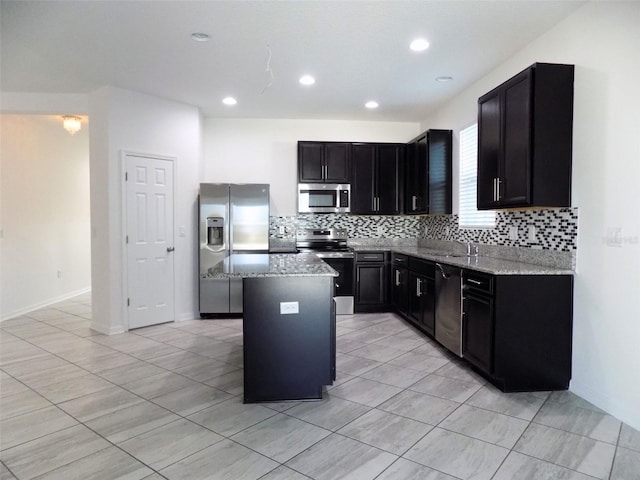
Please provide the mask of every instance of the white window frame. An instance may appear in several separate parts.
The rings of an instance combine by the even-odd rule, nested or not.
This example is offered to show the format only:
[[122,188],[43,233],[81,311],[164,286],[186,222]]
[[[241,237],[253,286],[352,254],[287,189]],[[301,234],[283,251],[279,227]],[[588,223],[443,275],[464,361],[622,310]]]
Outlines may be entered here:
[[459,202],[459,214],[458,218],[459,228],[464,229],[482,229],[495,228],[496,224],[496,212],[492,210],[477,210],[477,172],[478,124],[475,123],[459,131],[459,180],[458,184]]

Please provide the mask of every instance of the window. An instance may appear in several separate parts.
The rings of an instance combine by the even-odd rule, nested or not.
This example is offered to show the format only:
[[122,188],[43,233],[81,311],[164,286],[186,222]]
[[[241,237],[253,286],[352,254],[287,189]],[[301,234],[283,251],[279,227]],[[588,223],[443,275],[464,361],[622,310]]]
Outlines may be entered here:
[[495,228],[495,211],[477,211],[477,151],[478,125],[475,124],[460,131],[460,164],[459,187],[459,226],[462,228]]

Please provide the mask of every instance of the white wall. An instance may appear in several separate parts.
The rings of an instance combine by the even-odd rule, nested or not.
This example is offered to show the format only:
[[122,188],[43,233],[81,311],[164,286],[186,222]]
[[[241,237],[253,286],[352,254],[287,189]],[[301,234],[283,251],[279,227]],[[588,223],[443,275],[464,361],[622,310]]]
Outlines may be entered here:
[[124,234],[122,230],[122,195],[123,181],[121,157],[123,151],[161,155],[176,158],[175,181],[175,292],[176,320],[192,319],[197,311],[196,252],[196,209],[201,157],[201,117],[196,107],[112,87],[105,87],[89,95],[89,109],[92,123],[91,136],[91,187],[93,328],[106,334],[126,330],[123,281]]
[[[579,222],[577,268],[575,279],[574,311],[573,374],[571,390],[638,429],[640,425],[640,370],[637,352],[640,341],[640,309],[637,297],[640,292],[640,223],[638,209],[640,205],[640,122],[637,115],[640,110],[640,2],[590,2],[472,86],[422,124],[432,126],[450,126],[457,130],[476,121],[476,98],[536,61],[575,64],[573,187],[572,205],[579,207]],[[604,240],[610,227],[623,227],[623,247],[608,247]]]
[[418,123],[299,120],[282,120],[222,119],[206,118],[204,123],[203,144],[203,182],[220,183],[269,183],[271,195],[271,215],[292,215],[296,214],[297,164],[297,141],[302,140],[370,142],[405,142],[420,134]]
[[1,191],[2,249],[0,261],[0,319],[9,318],[88,290],[90,285],[89,141],[88,126],[85,118],[81,131],[72,136],[63,129],[61,117],[56,115],[3,115],[1,119]]

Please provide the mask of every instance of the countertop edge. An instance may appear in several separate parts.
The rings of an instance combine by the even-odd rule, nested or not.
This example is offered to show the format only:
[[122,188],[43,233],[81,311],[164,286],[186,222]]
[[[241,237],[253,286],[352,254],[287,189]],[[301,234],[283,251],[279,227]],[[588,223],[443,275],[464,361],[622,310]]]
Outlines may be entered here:
[[543,265],[539,265],[492,257],[485,256],[471,257],[446,257],[445,251],[442,254],[434,253],[434,249],[418,247],[386,246],[363,246],[353,246],[355,252],[382,252],[387,251],[406,255],[439,263],[495,275],[575,275],[575,271],[568,269],[556,268]]

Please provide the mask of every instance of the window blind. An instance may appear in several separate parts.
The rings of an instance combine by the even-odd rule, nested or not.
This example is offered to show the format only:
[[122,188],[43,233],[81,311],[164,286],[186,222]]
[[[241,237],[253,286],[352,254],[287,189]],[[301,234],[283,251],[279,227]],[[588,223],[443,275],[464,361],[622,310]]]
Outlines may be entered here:
[[478,125],[475,124],[460,131],[460,164],[459,187],[459,224],[460,228],[495,228],[495,211],[477,211],[477,155]]

